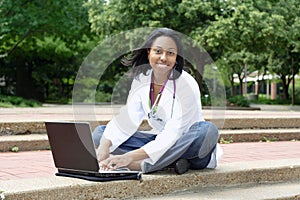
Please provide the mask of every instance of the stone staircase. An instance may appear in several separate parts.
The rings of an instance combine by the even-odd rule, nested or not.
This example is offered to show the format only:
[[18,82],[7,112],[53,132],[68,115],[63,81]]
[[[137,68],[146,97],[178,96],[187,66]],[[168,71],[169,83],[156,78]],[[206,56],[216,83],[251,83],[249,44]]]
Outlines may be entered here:
[[[215,170],[190,171],[182,175],[176,175],[171,171],[165,171],[147,175],[143,175],[143,182],[133,181],[93,182],[77,179],[52,176],[48,177],[12,180],[0,180],[0,195],[2,190],[6,200],[17,199],[123,199],[164,199],[168,200],[187,199],[300,199],[300,156],[299,158],[275,160],[225,163],[220,167]],[[259,117],[230,118],[226,118],[222,129],[220,129],[220,142],[225,143],[250,142],[300,141],[300,117],[283,117],[281,118],[269,116]],[[24,151],[50,149],[45,130],[44,122],[4,122],[0,124],[0,152],[12,151],[12,147],[18,147],[18,151]],[[94,128],[95,124],[106,124],[107,120],[90,123]],[[141,129],[148,129],[147,124],[143,123]]]
[[[243,118],[239,119],[233,118],[227,118],[223,126],[220,130],[220,143],[243,142],[267,142],[300,140],[300,117],[298,118]],[[17,122],[9,123],[0,123],[0,152],[10,151],[14,147],[18,147],[18,151],[41,150],[49,149],[49,145],[44,122]],[[96,125],[105,124],[109,121],[90,122],[92,130]],[[141,130],[148,130],[149,128],[147,123],[145,120],[140,127]]]

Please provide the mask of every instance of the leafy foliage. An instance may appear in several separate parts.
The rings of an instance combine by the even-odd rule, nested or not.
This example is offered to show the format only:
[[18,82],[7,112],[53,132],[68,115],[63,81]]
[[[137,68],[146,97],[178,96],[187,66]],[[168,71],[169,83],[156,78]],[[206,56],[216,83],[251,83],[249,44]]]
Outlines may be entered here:
[[248,101],[246,97],[239,95],[234,96],[229,98],[228,97],[229,105],[236,106],[244,107],[248,107],[250,106],[250,102]]
[[299,73],[299,55],[298,46],[299,36],[299,31],[293,29],[299,25],[298,18],[300,13],[299,4],[293,0],[288,2],[284,1],[249,1],[251,0],[240,3],[236,1],[227,1],[223,4],[222,13],[216,16],[216,20],[211,22],[211,25],[204,30],[200,29],[196,37],[203,44],[216,53],[215,56],[216,62],[226,67],[224,75],[229,78],[233,88],[233,73],[237,73],[241,86],[244,76],[248,74],[244,72],[246,67],[249,74],[256,70],[266,72],[267,70],[280,76],[284,90],[286,99],[288,99],[288,88],[291,81],[295,74]]
[[2,0],[0,10],[0,44],[0,63],[1,67],[0,76],[5,76],[6,87],[0,91],[5,94],[15,94],[27,98],[32,98],[44,101],[46,99],[66,99],[70,98],[72,87],[76,73],[84,57],[95,45],[95,41],[89,30],[88,15],[86,8],[83,7],[83,0],[51,1],[44,1]]
[[[44,101],[54,101],[69,102],[76,74],[82,61],[95,46],[112,35],[118,34],[124,31],[144,27],[168,27],[189,36],[195,41],[203,46],[213,59],[222,75],[223,80],[231,89],[231,96],[235,96],[234,89],[233,74],[237,75],[241,86],[244,77],[255,70],[264,75],[268,72],[279,75],[284,92],[285,99],[290,99],[290,93],[296,95],[295,91],[288,89],[295,75],[299,73],[300,43],[300,5],[298,0],[266,0],[247,0],[243,1],[233,0],[221,1],[205,0],[176,0],[172,1],[162,0],[66,0],[48,1],[0,0],[0,77],[4,77],[6,86],[0,88],[0,93],[17,95],[27,98],[32,98]],[[101,77],[101,81],[93,79],[84,81],[87,87],[97,85],[97,94],[90,94],[96,96],[97,101],[109,101],[112,97],[112,91],[116,83],[128,69],[120,68],[116,60]],[[196,77],[202,90],[202,94],[207,94],[202,78],[196,71],[203,72],[204,66],[199,62],[188,64],[192,74]],[[101,58],[109,57],[114,51],[110,50],[106,52],[101,50]],[[89,90],[82,92],[81,96],[89,94]],[[207,83],[212,82],[212,77],[208,78]],[[137,34],[136,38],[142,36]]]
[[37,107],[41,106],[41,103],[35,100],[31,100],[25,99],[21,97],[14,96],[0,95],[0,107]]

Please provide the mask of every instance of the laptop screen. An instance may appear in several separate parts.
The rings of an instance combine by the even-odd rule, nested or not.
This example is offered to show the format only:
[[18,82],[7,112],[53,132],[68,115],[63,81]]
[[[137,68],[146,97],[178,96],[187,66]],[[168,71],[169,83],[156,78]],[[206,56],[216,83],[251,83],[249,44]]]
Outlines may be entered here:
[[90,127],[88,123],[80,122],[46,122],[45,124],[50,145],[55,165],[59,169],[65,169],[77,171],[82,171],[99,172],[99,164],[96,155],[92,138]]

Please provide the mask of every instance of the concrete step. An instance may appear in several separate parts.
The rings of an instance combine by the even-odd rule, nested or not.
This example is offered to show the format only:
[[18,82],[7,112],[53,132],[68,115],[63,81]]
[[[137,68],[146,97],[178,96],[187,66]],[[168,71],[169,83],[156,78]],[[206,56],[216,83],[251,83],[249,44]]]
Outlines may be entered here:
[[[300,129],[240,129],[238,130],[220,130],[220,136],[219,143],[246,142],[257,142],[261,141],[264,142],[283,141],[300,140]],[[13,135],[0,136],[0,152],[4,152],[11,151],[15,148],[14,150],[20,151],[39,150],[45,150],[50,148],[47,135],[44,133],[42,134]]]
[[261,199],[276,200],[280,199],[289,200],[287,199],[293,200],[300,199],[300,181],[295,181],[291,182],[267,183],[256,184],[242,185],[231,186],[215,187],[206,188],[200,187],[195,187],[190,189],[179,191],[169,194],[157,196],[153,196],[148,198],[135,198],[141,200],[200,200],[198,199],[205,200],[242,200],[263,200]]
[[223,141],[234,142],[257,142],[261,141],[264,142],[281,141],[285,141],[300,140],[300,129],[298,128],[279,128],[277,129],[242,129],[224,130],[220,130],[220,137]]
[[[259,189],[259,185],[268,184],[263,186],[270,191],[272,187],[275,191],[266,198],[278,198],[276,188],[282,188],[279,190],[284,191],[285,183],[289,183],[291,187],[295,187],[299,189],[300,173],[300,159],[288,159],[284,160],[242,162],[226,163],[221,165],[215,170],[207,170],[209,169],[194,171],[190,170],[187,174],[177,175],[173,172],[163,172],[147,175],[143,175],[143,181],[141,182],[132,180],[128,181],[98,182],[92,182],[78,179],[52,176],[44,178],[24,179],[0,181],[0,189],[5,200],[20,199],[29,199],[33,200],[38,199],[111,199],[127,199],[151,197],[151,199],[159,195],[164,195],[168,194],[174,197],[174,192],[176,192],[176,197],[180,197],[180,195],[186,195],[186,192],[193,191],[204,197],[210,197],[208,195],[222,195],[223,190],[225,197],[230,195],[230,191],[235,191],[239,192],[239,199],[247,199],[256,193],[247,193],[253,191],[250,186]],[[289,190],[288,196],[293,195],[296,197],[300,195],[300,190]],[[221,191],[215,193],[216,189],[220,187]],[[234,194],[230,199],[234,199]],[[285,196],[279,196],[280,198]]]
[[14,135],[4,136],[0,136],[0,152],[15,151],[24,151],[39,150],[43,150],[50,149],[50,145],[48,141],[48,138],[46,134],[30,134],[26,135]]
[[[230,129],[275,129],[296,128],[300,128],[300,117],[294,115],[285,118],[284,116],[280,117],[276,116],[277,117],[267,116],[269,117],[263,116],[264,117],[256,116],[258,117],[252,116],[246,117],[244,116],[240,118],[238,116],[234,118],[235,117],[226,117],[226,119],[217,119],[217,117],[209,117],[205,120],[211,121],[217,125],[221,129],[227,130]],[[24,121],[24,118],[23,121],[7,122],[0,121],[0,136],[4,135],[8,135],[40,133],[45,133],[46,131],[45,127],[44,120],[40,121]],[[110,118],[106,116],[106,118],[102,120],[94,121],[89,121],[92,129],[98,125],[103,125],[107,124]],[[149,125],[145,119],[141,125],[140,130],[149,130]],[[57,119],[56,121],[75,121],[73,120],[61,120]]]

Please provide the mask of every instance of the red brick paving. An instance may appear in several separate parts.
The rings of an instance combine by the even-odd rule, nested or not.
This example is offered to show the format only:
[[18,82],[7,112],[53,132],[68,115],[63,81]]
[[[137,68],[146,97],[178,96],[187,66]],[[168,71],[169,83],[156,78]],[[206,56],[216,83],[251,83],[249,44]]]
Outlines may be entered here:
[[[16,153],[8,152],[0,153],[0,180],[6,180],[28,178],[42,177],[53,176],[56,171],[52,158],[52,155],[50,151],[29,151],[25,152],[20,152]],[[220,163],[221,168],[222,163],[239,162],[248,162],[262,160],[272,160],[285,159],[300,158],[300,142],[293,142],[281,142],[259,143],[242,143],[222,144],[224,155]]]
[[27,178],[50,176],[54,174],[56,170],[52,159],[52,155],[50,151],[26,151],[24,152],[17,152],[19,153],[8,152],[0,153],[0,180]]
[[295,142],[289,141],[284,141],[282,142],[269,142],[247,143],[241,143],[223,144],[222,147],[224,151],[224,155],[220,163],[236,162],[247,161],[270,160],[289,159],[296,158],[300,159],[300,141]]

